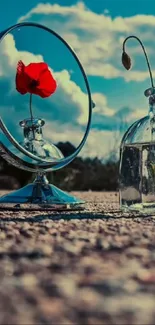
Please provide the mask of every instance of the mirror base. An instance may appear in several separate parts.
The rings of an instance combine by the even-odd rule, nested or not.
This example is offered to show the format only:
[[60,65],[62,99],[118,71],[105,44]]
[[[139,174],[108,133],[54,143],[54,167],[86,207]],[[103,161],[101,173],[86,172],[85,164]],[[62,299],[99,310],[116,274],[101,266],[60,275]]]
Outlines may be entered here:
[[47,179],[45,175],[38,174],[34,183],[29,184],[22,188],[0,197],[0,208],[3,209],[9,208],[22,209],[26,210],[27,208],[31,210],[56,210],[67,210],[74,209],[78,210],[82,208],[81,205],[85,203],[85,202],[61,190],[52,184],[49,184]]

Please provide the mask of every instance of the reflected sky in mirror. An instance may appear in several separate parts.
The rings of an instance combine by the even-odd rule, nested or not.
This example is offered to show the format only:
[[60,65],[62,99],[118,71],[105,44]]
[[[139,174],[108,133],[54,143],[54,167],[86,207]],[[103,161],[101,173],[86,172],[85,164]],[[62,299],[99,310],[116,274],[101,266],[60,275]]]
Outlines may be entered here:
[[[58,146],[64,157],[73,153],[80,143],[84,135],[88,121],[89,111],[88,97],[85,82],[81,71],[75,59],[72,54],[62,41],[52,34],[40,28],[28,26],[24,26],[14,30],[3,39],[0,45],[0,81],[1,93],[0,114],[2,119],[9,131],[20,144],[24,141],[23,129],[19,124],[20,121],[30,118],[29,104],[30,94],[21,95],[16,89],[15,79],[18,60],[22,60],[25,65],[36,62],[46,62],[58,84],[56,92],[46,99],[36,95],[32,95],[32,108],[34,117],[43,119],[46,124],[42,127],[43,137],[48,143]],[[65,145],[66,142],[70,144],[67,151]]]

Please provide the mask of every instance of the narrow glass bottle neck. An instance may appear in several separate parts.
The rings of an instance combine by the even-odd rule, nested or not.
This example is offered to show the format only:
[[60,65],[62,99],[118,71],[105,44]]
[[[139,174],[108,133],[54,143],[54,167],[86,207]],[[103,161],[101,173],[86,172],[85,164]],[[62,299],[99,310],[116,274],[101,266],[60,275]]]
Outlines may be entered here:
[[24,127],[23,131],[24,135],[24,138],[27,138],[29,141],[34,140],[39,141],[43,140],[42,129],[40,126],[39,128],[33,127],[35,128],[31,127],[30,128]]
[[40,119],[32,119],[34,120],[28,119],[26,119],[22,121],[21,120],[20,125],[23,129],[24,138],[28,140],[29,141],[35,140],[38,141],[43,141],[43,139],[42,128],[45,123],[44,120]]

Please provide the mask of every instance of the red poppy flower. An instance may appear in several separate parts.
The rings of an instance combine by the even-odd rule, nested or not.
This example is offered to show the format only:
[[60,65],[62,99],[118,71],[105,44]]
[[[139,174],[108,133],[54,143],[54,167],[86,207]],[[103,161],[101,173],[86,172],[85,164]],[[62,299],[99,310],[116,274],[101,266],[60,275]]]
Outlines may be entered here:
[[43,98],[48,97],[55,92],[56,88],[57,88],[57,84],[50,71],[47,64],[43,62],[39,63],[30,63],[29,65],[25,66],[23,62],[19,61],[17,65],[16,80],[16,87],[17,91],[24,95],[24,94],[29,93],[38,95]]

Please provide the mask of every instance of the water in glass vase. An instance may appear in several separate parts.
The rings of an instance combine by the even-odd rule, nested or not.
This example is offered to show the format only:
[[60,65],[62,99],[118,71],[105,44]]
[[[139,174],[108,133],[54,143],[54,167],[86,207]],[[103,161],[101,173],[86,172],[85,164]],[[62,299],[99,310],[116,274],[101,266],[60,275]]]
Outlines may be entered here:
[[155,142],[125,144],[121,150],[120,173],[120,200],[121,208],[128,210],[142,210],[148,212],[155,210]]

